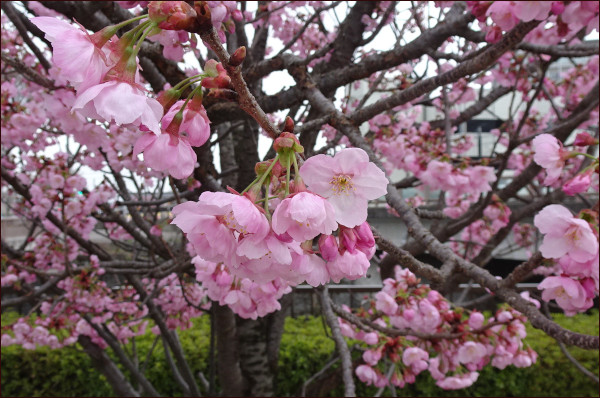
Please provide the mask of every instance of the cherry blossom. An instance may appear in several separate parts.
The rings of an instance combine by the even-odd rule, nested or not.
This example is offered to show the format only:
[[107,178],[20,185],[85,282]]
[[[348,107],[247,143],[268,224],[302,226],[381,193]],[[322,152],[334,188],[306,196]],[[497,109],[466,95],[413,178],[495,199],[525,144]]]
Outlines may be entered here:
[[535,226],[545,235],[544,240],[540,248],[541,254],[548,258],[559,258],[567,254],[576,261],[585,262],[595,257],[598,252],[598,242],[588,222],[584,220],[573,217],[570,211],[561,205],[549,205],[537,214],[534,219]]
[[328,199],[335,210],[337,222],[347,227],[354,227],[366,221],[367,216],[366,205],[367,201],[379,198],[386,193],[388,181],[383,172],[369,161],[367,154],[363,150],[356,148],[348,148],[339,152],[332,158],[325,155],[319,155],[309,158],[300,169],[300,174],[307,185],[312,191]]

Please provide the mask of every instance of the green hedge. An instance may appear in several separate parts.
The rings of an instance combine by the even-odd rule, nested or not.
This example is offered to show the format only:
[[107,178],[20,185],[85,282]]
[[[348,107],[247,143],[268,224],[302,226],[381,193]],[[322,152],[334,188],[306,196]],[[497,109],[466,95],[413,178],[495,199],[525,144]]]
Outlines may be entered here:
[[[477,382],[471,388],[455,391],[445,391],[437,388],[428,374],[419,376],[416,383],[396,392],[400,396],[598,396],[598,386],[578,371],[564,356],[554,340],[539,331],[528,326],[528,336],[526,340],[540,355],[536,364],[530,368],[518,369],[511,366],[501,371],[488,366],[481,373]],[[86,354],[74,347],[52,350],[42,347],[33,351],[14,346],[2,347],[1,374],[1,396],[111,396],[112,392],[105,380],[92,366]],[[326,336],[321,318],[287,318],[281,344],[276,393],[281,396],[292,396],[299,391],[303,382],[322,367],[331,357],[335,344]],[[180,333],[180,339],[194,373],[201,371],[208,375],[209,322],[205,317],[197,320],[194,328]],[[159,340],[147,366],[147,376],[160,392],[169,396],[182,396],[163,358],[163,347]],[[598,311],[590,315],[571,318],[556,316],[558,322],[569,329],[590,334],[598,334]],[[588,351],[569,347],[570,352],[587,368],[598,374],[598,351]],[[149,333],[135,341],[142,362],[154,341],[154,336]],[[374,396],[375,388],[365,386],[357,380],[357,393],[362,396]],[[344,393],[341,386],[332,392],[333,397]],[[2,314],[3,324],[13,316]],[[389,391],[385,391],[384,396],[389,395]]]

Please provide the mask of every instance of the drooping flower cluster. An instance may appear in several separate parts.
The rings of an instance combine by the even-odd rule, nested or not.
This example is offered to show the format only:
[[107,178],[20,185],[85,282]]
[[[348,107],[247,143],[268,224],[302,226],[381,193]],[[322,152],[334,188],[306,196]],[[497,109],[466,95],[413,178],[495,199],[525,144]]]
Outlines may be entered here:
[[[299,168],[295,154],[303,150],[293,133],[285,132],[274,143],[278,153],[276,159],[257,165],[257,178],[242,195],[236,193],[202,192],[198,202],[186,202],[175,207],[173,223],[184,231],[198,256],[212,263],[223,264],[232,275],[259,283],[281,280],[290,285],[306,282],[314,286],[326,283],[330,280],[338,282],[343,278],[356,279],[365,275],[375,250],[375,242],[367,222],[367,201],[385,195],[388,182],[383,172],[371,163],[363,150],[354,148],[341,150],[335,157],[321,155],[310,158]],[[292,164],[295,170],[293,182],[290,177]],[[313,249],[313,240],[318,240],[318,250]]]
[[[203,145],[210,136],[210,123],[202,103],[202,94],[200,86],[193,90],[187,100],[176,102],[187,87],[204,79],[211,80],[219,78],[210,88],[226,87],[229,83],[223,68],[212,74],[212,69],[217,70],[219,65],[213,61],[208,66],[206,73],[190,77],[163,94],[161,102],[147,96],[139,76],[140,65],[137,56],[144,38],[160,34],[161,28],[173,30],[184,29],[195,23],[196,13],[186,2],[150,2],[150,15],[143,15],[113,26],[109,26],[91,35],[81,27],[76,27],[64,21],[49,17],[36,17],[31,20],[43,31],[54,46],[53,59],[55,74],[60,83],[69,83],[78,91],[71,108],[84,117],[115,123],[120,126],[137,128],[149,132],[139,137],[133,152],[133,157],[144,152],[144,162],[155,171],[167,172],[175,178],[187,178],[193,171],[196,164],[196,154],[192,148]],[[144,19],[140,24],[118,39],[115,35],[120,28],[139,19]],[[214,5],[218,11],[226,6]]]
[[[356,314],[361,318],[381,327],[403,330],[394,338],[370,328],[367,332],[339,317],[342,333],[347,337],[364,341],[369,347],[363,354],[364,365],[358,366],[355,372],[359,379],[368,384],[383,387],[390,383],[399,388],[415,382],[415,377],[426,369],[436,381],[438,387],[449,390],[465,388],[476,382],[480,369],[489,364],[500,369],[512,364],[517,367],[527,367],[536,362],[537,354],[532,350],[523,346],[523,340],[526,336],[524,316],[509,307],[499,309],[494,316],[486,320],[482,313],[452,307],[438,292],[420,284],[416,276],[407,270],[396,266],[395,277],[386,279],[383,288],[370,303],[370,308]],[[385,370],[385,358],[391,362],[392,370]]]
[[560,205],[549,205],[534,217],[534,224],[545,236],[539,251],[546,258],[555,260],[559,266],[555,274],[546,278],[539,284],[538,288],[543,290],[542,297],[545,301],[555,300],[565,313],[570,316],[588,309],[593,306],[593,299],[598,296],[599,286],[599,275],[598,215],[591,212],[583,212],[580,217],[574,217],[568,209]]

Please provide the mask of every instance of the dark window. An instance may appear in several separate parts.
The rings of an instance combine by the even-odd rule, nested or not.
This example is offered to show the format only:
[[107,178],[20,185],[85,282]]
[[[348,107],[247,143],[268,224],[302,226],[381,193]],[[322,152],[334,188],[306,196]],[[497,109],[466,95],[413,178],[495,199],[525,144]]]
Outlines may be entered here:
[[503,121],[495,119],[475,119],[467,121],[467,125],[466,132],[477,132],[479,131],[484,132],[488,132],[493,129],[498,128],[503,124]]

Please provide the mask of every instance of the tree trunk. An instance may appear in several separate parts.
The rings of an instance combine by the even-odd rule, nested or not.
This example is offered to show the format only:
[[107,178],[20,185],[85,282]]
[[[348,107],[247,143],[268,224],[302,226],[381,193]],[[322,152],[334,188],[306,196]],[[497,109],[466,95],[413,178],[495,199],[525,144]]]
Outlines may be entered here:
[[130,397],[138,397],[141,395],[136,391],[135,391],[129,382],[117,366],[99,346],[92,342],[90,338],[86,336],[80,335],[78,339],[79,344],[83,347],[84,351],[88,354],[92,361],[93,366],[101,372],[106,378],[108,382],[117,396]]
[[235,320],[235,316],[229,307],[219,305],[214,303],[215,326],[217,334],[217,371],[222,392],[221,396],[243,396],[245,382],[241,371]]
[[239,344],[240,364],[243,374],[247,382],[246,390],[244,395],[262,397],[269,397],[274,395],[273,386],[273,374],[269,365],[269,359],[267,354],[266,323],[265,319],[254,320],[248,319],[242,319],[238,317],[237,320]]

